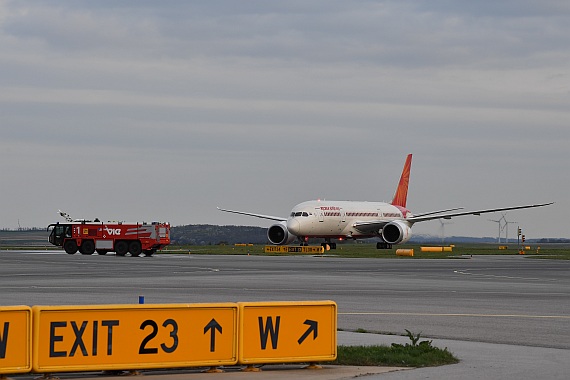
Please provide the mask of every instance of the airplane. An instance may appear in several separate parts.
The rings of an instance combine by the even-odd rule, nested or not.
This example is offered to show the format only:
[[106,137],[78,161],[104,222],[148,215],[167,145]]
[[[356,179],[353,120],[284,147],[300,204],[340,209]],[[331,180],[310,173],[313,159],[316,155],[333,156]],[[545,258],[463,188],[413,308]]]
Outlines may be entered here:
[[406,207],[411,168],[412,154],[409,154],[406,159],[397,189],[391,202],[343,201],[313,200],[300,203],[294,206],[287,218],[219,208],[220,211],[276,221],[279,222],[269,227],[267,234],[268,240],[275,245],[287,245],[298,239],[302,245],[308,245],[309,238],[320,238],[325,239],[324,245],[328,245],[330,249],[336,249],[336,243],[331,243],[332,239],[342,240],[372,238],[376,237],[381,239],[377,244],[377,249],[391,249],[393,245],[405,243],[410,240],[412,233],[412,227],[415,223],[438,219],[450,219],[454,217],[469,215],[480,215],[486,213],[541,207],[553,204],[555,202],[520,206],[486,209],[474,211],[461,211],[462,207],[448,209],[418,214],[411,213]]

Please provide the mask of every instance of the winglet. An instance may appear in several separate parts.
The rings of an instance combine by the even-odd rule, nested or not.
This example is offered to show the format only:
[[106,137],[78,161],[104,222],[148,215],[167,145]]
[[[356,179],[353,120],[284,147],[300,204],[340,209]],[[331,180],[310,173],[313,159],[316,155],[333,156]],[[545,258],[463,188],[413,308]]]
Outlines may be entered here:
[[404,165],[400,180],[398,186],[391,204],[395,206],[399,206],[405,208],[406,208],[408,188],[411,170],[412,154],[409,154]]

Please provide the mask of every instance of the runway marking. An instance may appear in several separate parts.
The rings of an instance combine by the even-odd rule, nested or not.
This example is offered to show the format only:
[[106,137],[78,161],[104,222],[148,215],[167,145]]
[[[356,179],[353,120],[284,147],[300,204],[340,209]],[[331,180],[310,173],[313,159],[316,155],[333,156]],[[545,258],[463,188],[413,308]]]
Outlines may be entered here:
[[[21,254],[41,255],[67,254],[66,252],[57,250],[37,250],[27,251],[23,250],[21,251],[17,251],[17,253]],[[9,251],[12,253],[16,253],[15,251]]]
[[524,277],[510,276],[502,275],[480,274],[482,273],[470,273],[465,270],[454,270],[453,272],[457,274],[474,276],[481,277],[499,278],[510,279],[520,280],[537,281],[557,281],[556,279],[552,279]]
[[566,319],[570,320],[570,316],[558,315],[536,315],[514,314],[488,314],[466,313],[417,313],[395,312],[338,312],[338,315],[383,315],[406,316],[424,316],[447,317],[472,317],[495,318],[517,318],[540,319]]
[[172,273],[177,274],[184,274],[195,273],[197,269],[197,271],[204,271],[215,272],[219,272],[220,270],[216,268],[200,267],[191,267],[187,268],[183,268],[187,270],[183,271],[175,271]]

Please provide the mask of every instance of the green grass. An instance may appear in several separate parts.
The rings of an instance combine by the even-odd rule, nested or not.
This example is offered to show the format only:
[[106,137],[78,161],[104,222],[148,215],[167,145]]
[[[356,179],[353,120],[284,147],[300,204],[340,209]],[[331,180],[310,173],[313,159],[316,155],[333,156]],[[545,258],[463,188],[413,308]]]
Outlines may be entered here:
[[429,348],[424,345],[417,346],[399,347],[397,348],[385,346],[338,346],[337,359],[329,364],[339,365],[362,366],[386,366],[409,367],[428,367],[459,363],[459,361],[456,357],[446,349],[441,349],[434,347]]
[[337,359],[331,364],[358,366],[387,366],[410,367],[430,367],[458,363],[459,361],[447,348],[441,349],[433,346],[431,341],[420,341],[420,334],[413,335],[410,331],[406,330],[411,342],[404,345],[393,343],[390,347],[377,345],[373,346],[339,346],[337,349]]
[[[397,258],[402,260],[463,258],[472,255],[518,255],[517,245],[510,245],[508,250],[498,250],[499,244],[456,244],[452,252],[420,252],[420,246],[406,244],[390,250],[377,250],[374,244],[350,244],[338,244],[336,250],[325,251],[325,255],[331,255],[339,257],[366,258]],[[194,254],[208,254],[215,255],[219,254],[230,255],[271,255],[264,253],[264,245],[256,245],[249,247],[244,247],[228,245],[182,246],[171,245],[159,253]],[[559,259],[570,260],[570,247],[552,244],[541,246],[537,254],[537,245],[532,245],[530,250],[524,251],[527,257],[550,259]],[[400,257],[395,254],[397,248],[414,249],[414,257]],[[276,256],[287,254],[270,254]]]
[[[510,244],[508,250],[499,250],[499,244],[456,244],[452,252],[420,252],[420,245],[407,244],[388,250],[377,250],[375,244],[363,243],[346,243],[337,245],[337,250],[325,251],[324,255],[352,258],[395,258],[403,260],[430,259],[458,259],[468,257],[472,255],[518,255],[516,244]],[[157,254],[198,254],[221,255],[270,255],[279,256],[288,254],[264,254],[264,245],[257,245],[245,247],[230,245],[202,245],[188,246],[170,245]],[[541,259],[549,259],[570,260],[570,246],[557,244],[542,244],[539,249],[534,243],[529,250],[524,251],[526,257]],[[0,251],[17,249],[61,250],[61,247],[47,246],[1,246]],[[396,256],[397,248],[414,249],[414,257]]]

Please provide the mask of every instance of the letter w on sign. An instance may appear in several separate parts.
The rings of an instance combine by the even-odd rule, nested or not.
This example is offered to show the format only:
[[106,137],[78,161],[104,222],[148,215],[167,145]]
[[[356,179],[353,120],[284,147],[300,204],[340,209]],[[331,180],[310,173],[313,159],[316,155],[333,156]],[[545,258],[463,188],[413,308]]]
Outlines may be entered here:
[[6,355],[7,342],[8,340],[9,322],[4,322],[3,332],[0,336],[0,359],[4,359]]
[[271,343],[273,349],[277,349],[280,321],[280,316],[277,316],[275,326],[273,325],[273,321],[272,317],[267,317],[267,321],[264,327],[263,322],[263,317],[258,317],[260,335],[261,345],[261,349],[264,350],[266,349],[267,343],[268,338],[271,337]]

